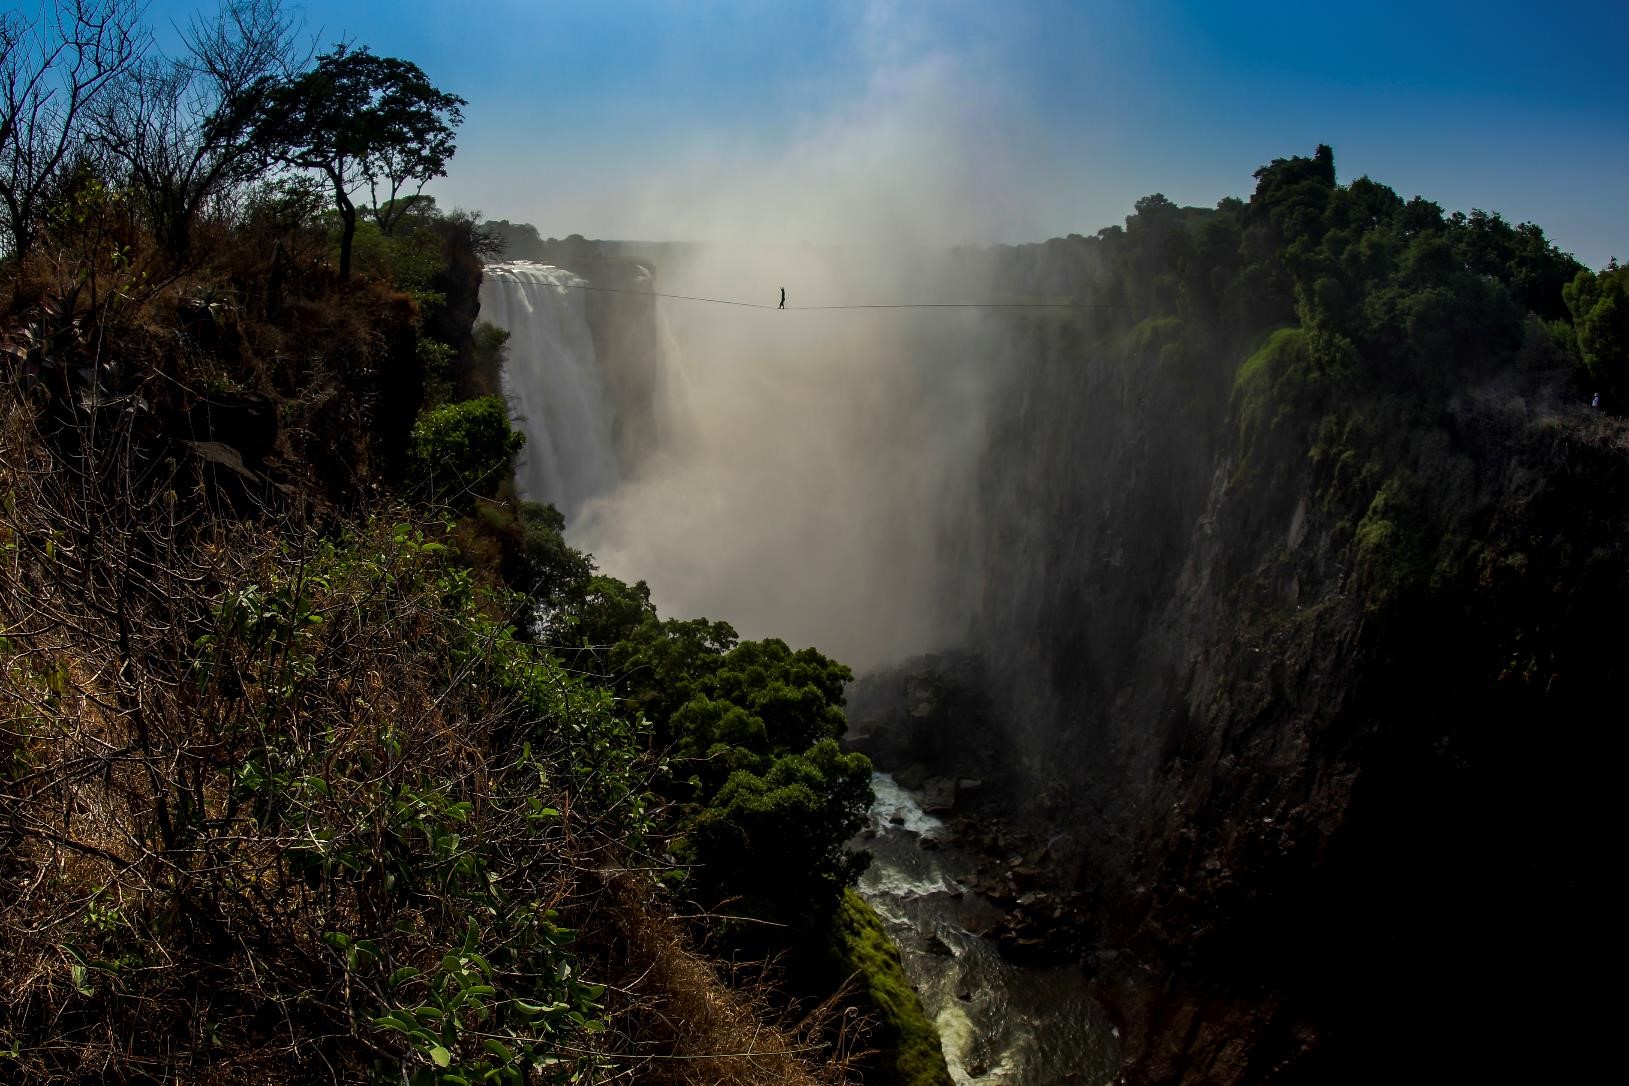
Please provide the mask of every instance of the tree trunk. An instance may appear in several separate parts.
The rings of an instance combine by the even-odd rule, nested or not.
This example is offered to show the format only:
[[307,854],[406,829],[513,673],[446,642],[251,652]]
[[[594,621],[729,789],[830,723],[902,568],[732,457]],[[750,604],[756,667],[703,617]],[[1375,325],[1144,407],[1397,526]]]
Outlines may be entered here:
[[352,259],[352,246],[357,224],[357,214],[355,206],[349,198],[342,195],[338,205],[343,223],[340,251],[339,279],[342,283],[348,281],[350,275]]

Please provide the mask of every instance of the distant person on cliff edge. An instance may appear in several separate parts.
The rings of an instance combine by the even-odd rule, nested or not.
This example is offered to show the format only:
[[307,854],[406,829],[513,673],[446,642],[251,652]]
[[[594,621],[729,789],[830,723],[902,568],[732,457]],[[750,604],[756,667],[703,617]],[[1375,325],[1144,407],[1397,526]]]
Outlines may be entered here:
[[780,288],[780,298],[779,309],[785,309],[786,297],[786,293],[784,288]]

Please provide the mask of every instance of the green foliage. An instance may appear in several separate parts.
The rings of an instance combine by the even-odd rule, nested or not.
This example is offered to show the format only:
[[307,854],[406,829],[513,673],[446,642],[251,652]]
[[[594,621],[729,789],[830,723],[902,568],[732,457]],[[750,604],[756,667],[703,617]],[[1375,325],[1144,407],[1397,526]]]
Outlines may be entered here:
[[424,403],[426,408],[437,408],[445,405],[452,400],[455,386],[455,370],[456,353],[453,347],[422,335],[416,342],[416,351],[421,369],[424,374]]
[[[790,753],[773,757],[759,775],[750,765],[765,766],[765,756],[753,751],[753,740],[737,746],[721,735],[709,750],[709,768],[740,764],[715,793],[702,792],[703,804],[684,825],[675,849],[681,860],[696,865],[695,886],[714,899],[737,898],[748,913],[809,929],[830,912],[840,894],[866,866],[870,857],[849,851],[844,845],[860,828],[871,799],[871,765],[863,755],[842,753],[833,739],[822,740],[800,754]],[[750,731],[757,723],[743,713],[736,719]]]
[[510,335],[508,331],[487,321],[477,321],[473,333],[473,348],[471,364],[472,376],[479,387],[495,389],[500,387],[500,376],[507,351],[507,345]]
[[875,1039],[891,1063],[895,1081],[904,1086],[948,1086],[951,1081],[937,1033],[903,971],[899,953],[874,910],[853,890],[845,890],[831,923],[831,954],[841,971],[860,977],[865,995],[880,1014],[881,1024]]
[[445,296],[433,288],[434,281],[446,268],[442,237],[427,214],[416,214],[392,233],[385,233],[374,219],[358,222],[353,243],[353,266],[363,272],[388,281],[413,298],[422,308],[429,309],[445,303]]
[[422,412],[410,436],[407,470],[409,479],[435,500],[446,502],[456,508],[468,508],[477,498],[490,496],[509,474],[513,456],[524,446],[525,436],[511,427],[505,402],[497,396],[434,407]]
[[526,570],[520,578],[522,588],[535,600],[544,613],[545,623],[552,616],[582,603],[581,594],[593,575],[593,566],[587,556],[569,547],[563,539],[564,517],[554,506],[525,502],[520,509]]
[[[222,600],[217,630],[200,641],[200,686],[206,693],[231,674],[230,689],[255,692],[262,742],[234,774],[233,792],[252,814],[259,835],[288,841],[283,860],[312,888],[342,885],[359,900],[354,920],[324,933],[324,941],[359,993],[380,993],[366,1020],[409,1046],[386,1077],[438,1083],[489,1081],[523,1083],[534,1071],[572,1062],[559,1051],[561,1040],[602,1029],[598,1001],[603,989],[579,978],[569,950],[573,939],[535,880],[542,849],[564,846],[569,831],[563,803],[548,798],[562,789],[588,812],[600,839],[640,841],[648,830],[639,764],[641,737],[605,694],[566,675],[552,659],[489,616],[510,608],[476,585],[448,549],[409,525],[373,529],[341,545],[328,544],[294,568],[289,580],[237,589]],[[426,761],[412,726],[399,714],[360,718],[346,730],[304,737],[274,729],[279,717],[292,720],[332,668],[324,657],[370,631],[403,629],[404,606],[416,615],[414,635],[432,659],[446,686],[442,699],[461,698],[480,716],[502,757],[470,776],[469,752]],[[432,919],[403,930],[389,919],[406,909]],[[457,945],[436,949],[433,939],[452,930]],[[290,682],[289,658],[305,661]]]
[[1602,396],[1602,406],[1618,414],[1629,412],[1629,267],[1610,266],[1597,275],[1581,270],[1564,291],[1566,305],[1573,318],[1579,352],[1588,375],[1589,386]]
[[842,754],[835,741],[844,733],[843,690],[852,672],[811,648],[794,651],[779,639],[741,642],[729,624],[704,620],[661,620],[651,604],[648,587],[592,573],[590,563],[559,540],[559,515],[530,510],[527,521],[527,551],[546,612],[546,635],[567,660],[583,670],[609,675],[622,704],[650,722],[669,763],[662,789],[674,803],[675,852],[691,869],[689,889],[707,906],[735,898],[732,909],[809,931],[821,924],[868,859],[846,849],[871,801],[870,764],[863,756]]
[[1241,364],[1234,379],[1232,412],[1237,423],[1241,447],[1248,448],[1262,435],[1270,431],[1289,397],[1282,395],[1285,383],[1301,372],[1306,348],[1306,333],[1300,328],[1284,328],[1271,333],[1260,347]]
[[[1604,409],[1619,413],[1629,396],[1628,307],[1621,303],[1629,278],[1615,267],[1593,276],[1552,245],[1538,227],[1481,211],[1450,214],[1424,198],[1407,199],[1367,177],[1340,184],[1329,147],[1310,155],[1278,159],[1261,168],[1250,200],[1224,200],[1214,209],[1180,207],[1158,194],[1141,199],[1123,227],[1028,248],[1036,263],[1007,277],[1032,296],[1075,295],[1118,305],[1112,313],[1086,315],[1054,331],[1047,352],[1082,359],[1080,374],[1046,374],[1053,387],[1028,389],[1026,395],[1098,396],[1102,359],[1141,370],[1139,396],[1158,397],[1175,442],[1222,440],[1234,450],[1233,486],[1312,485],[1308,511],[1332,530],[1340,564],[1356,574],[1355,588],[1373,605],[1434,584],[1450,561],[1432,539],[1453,536],[1441,526],[1444,509],[1470,499],[1465,455],[1444,423],[1470,389],[1497,387],[1586,402],[1598,392]],[[1059,433],[1033,449],[1038,456],[1086,439]]]
[[1368,589],[1366,601],[1370,609],[1376,609],[1393,601],[1399,592],[1422,586],[1430,572],[1436,541],[1432,535],[1431,517],[1423,505],[1426,497],[1422,487],[1409,475],[1403,474],[1388,480],[1377,492],[1356,528],[1354,553],[1357,570],[1364,576]]

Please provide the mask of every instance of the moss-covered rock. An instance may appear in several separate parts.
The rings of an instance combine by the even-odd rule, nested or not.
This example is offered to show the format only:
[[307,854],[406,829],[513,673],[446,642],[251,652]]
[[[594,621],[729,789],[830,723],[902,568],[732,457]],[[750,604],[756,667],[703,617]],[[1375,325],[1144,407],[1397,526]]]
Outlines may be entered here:
[[951,1086],[937,1031],[905,975],[898,948],[892,942],[875,910],[851,888],[843,896],[832,922],[832,953],[839,965],[860,982],[862,998],[871,1002],[879,1017],[879,1025],[873,1039],[881,1051],[883,1074],[892,1071],[891,1077],[876,1080],[908,1086]]

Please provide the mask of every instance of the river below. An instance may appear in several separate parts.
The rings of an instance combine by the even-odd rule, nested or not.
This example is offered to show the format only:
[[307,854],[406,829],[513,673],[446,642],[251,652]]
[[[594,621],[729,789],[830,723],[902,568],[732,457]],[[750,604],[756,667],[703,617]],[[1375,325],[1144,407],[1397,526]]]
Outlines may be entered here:
[[1114,1031],[1091,997],[1085,971],[1076,965],[1023,965],[1003,959],[993,941],[981,935],[1001,919],[1003,911],[964,884],[974,870],[974,856],[956,846],[943,822],[923,811],[916,798],[885,774],[876,774],[867,847],[875,857],[857,888],[883,919],[902,953],[904,969],[939,1031],[951,1076],[959,1086],[1100,1086],[1113,1080],[1116,1068]]

